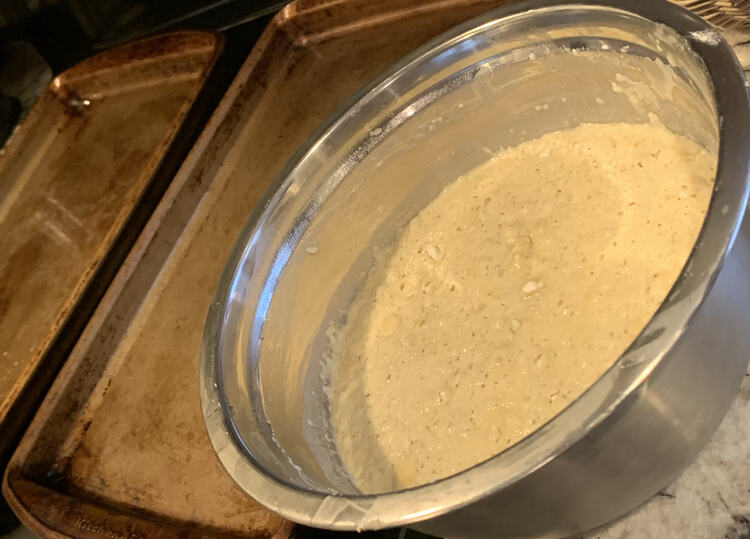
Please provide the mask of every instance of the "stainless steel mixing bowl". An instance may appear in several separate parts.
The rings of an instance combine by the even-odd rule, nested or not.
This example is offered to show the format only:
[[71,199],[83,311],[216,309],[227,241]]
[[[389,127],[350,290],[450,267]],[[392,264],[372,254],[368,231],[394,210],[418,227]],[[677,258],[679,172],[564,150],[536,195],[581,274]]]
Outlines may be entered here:
[[[453,537],[566,535],[597,526],[637,506],[677,476],[712,435],[738,388],[750,354],[750,226],[740,227],[748,196],[750,113],[743,74],[729,46],[704,22],[668,2],[615,1],[568,4],[546,1],[511,4],[462,25],[417,51],[357,95],[284,169],[264,202],[250,218],[225,268],[205,328],[201,374],[201,398],[208,434],[225,469],[248,494],[283,517],[309,525],[339,530],[370,529],[409,524],[428,533]],[[487,152],[581,122],[646,121],[654,113],[671,129],[719,152],[716,186],[703,229],[686,267],[666,300],[629,349],[585,394],[536,432],[499,455],[451,477],[413,489],[362,496],[344,473],[333,439],[328,410],[326,328],[341,320],[364,278],[405,224],[449,182],[488,158]]]

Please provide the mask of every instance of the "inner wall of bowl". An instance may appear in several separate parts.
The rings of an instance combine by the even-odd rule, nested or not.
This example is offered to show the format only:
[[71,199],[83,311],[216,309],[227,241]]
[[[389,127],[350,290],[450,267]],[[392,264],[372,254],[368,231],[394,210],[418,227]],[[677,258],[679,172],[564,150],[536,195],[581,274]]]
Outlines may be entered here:
[[[336,449],[329,415],[330,333],[345,322],[348,305],[362,288],[369,273],[387,258],[389,247],[409,220],[447,185],[501,149],[547,133],[589,122],[649,122],[655,114],[669,128],[715,151],[718,143],[718,126],[710,83],[700,61],[673,31],[622,12],[598,8],[594,10],[558,10],[546,16],[523,14],[510,24],[469,35],[423,61],[413,80],[396,80],[345,120],[359,127],[322,144],[292,174],[288,188],[263,219],[241,270],[253,273],[229,314],[245,321],[231,338],[233,353],[249,359],[237,362],[224,381],[235,431],[257,463],[279,479],[303,488],[349,494],[358,492],[348,479]],[[534,16],[533,26],[522,18]]]

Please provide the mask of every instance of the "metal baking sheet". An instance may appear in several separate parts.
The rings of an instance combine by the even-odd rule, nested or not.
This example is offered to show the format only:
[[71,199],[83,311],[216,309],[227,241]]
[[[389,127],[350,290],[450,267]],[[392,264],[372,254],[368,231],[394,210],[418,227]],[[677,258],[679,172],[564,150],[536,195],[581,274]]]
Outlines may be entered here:
[[280,11],[260,39],[159,204],[71,354],[8,467],[3,487],[6,497],[23,522],[39,533],[57,533],[84,537],[218,535],[285,537],[291,533],[292,525],[253,503],[221,468],[206,436],[199,406],[198,363],[201,334],[210,299],[227,255],[243,224],[269,182],[311,131],[354,91],[395,60],[438,33],[493,6],[497,1],[445,1],[415,4],[408,0],[311,0],[301,0]]
[[209,32],[177,32],[139,41],[92,57],[59,75],[50,84],[0,154],[0,275],[0,469],[10,456],[11,446],[64,358],[54,352],[84,324],[79,319],[96,298],[96,286],[103,287],[104,269],[117,245],[133,228],[146,197],[156,198],[168,179],[161,173],[179,144],[179,132],[194,109],[195,102],[221,48],[221,38]]

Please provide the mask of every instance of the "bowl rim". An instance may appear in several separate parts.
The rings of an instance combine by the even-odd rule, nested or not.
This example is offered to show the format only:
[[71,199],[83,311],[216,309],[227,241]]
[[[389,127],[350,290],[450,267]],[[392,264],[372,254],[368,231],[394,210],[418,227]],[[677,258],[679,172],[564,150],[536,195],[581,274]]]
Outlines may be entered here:
[[[363,530],[404,525],[445,514],[516,483],[554,459],[611,416],[615,409],[636,397],[643,384],[683,334],[713,284],[742,223],[750,189],[748,174],[750,151],[741,141],[750,131],[750,107],[744,74],[731,48],[711,25],[677,5],[663,0],[642,3],[637,0],[585,0],[577,3],[558,0],[524,0],[493,9],[443,33],[408,55],[354,95],[311,135],[275,178],[245,224],[231,252],[221,276],[208,313],[201,346],[200,393],[205,426],[220,463],[237,484],[255,500],[284,517],[303,524],[338,530]],[[242,440],[238,439],[223,409],[220,375],[222,333],[228,302],[259,223],[283,193],[293,170],[339,125],[346,114],[404,72],[486,24],[494,24],[518,15],[558,9],[598,9],[621,11],[670,28],[679,34],[704,63],[713,86],[719,124],[718,166],[714,191],[700,234],[684,268],[689,268],[700,257],[710,270],[699,276],[683,269],[667,297],[633,343],[593,385],[547,423],[503,452],[460,472],[434,482],[403,490],[377,494],[334,494],[292,486],[248,459]],[[553,427],[566,435],[555,443],[542,443]],[[574,428],[561,427],[567,420],[585,418],[585,422],[573,421]],[[621,387],[614,391],[616,378]]]

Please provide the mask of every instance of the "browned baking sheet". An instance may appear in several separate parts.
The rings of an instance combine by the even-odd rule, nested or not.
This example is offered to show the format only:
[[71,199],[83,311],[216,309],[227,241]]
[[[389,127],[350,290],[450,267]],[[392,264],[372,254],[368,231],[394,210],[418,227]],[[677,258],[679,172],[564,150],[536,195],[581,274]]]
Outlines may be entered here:
[[176,145],[175,141],[222,46],[217,35],[203,32],[179,32],[147,39],[97,55],[71,68],[53,80],[0,155],[0,349],[0,468],[9,456],[14,436],[37,403],[62,359],[51,352],[55,344],[72,333],[76,317],[84,310],[83,303],[95,301],[92,283],[101,281],[102,267],[133,221],[145,197],[158,195],[159,172]]
[[204,431],[199,404],[198,363],[201,334],[209,302],[228,253],[243,224],[269,182],[308,134],[354,91],[395,60],[442,31],[499,3],[495,0],[459,0],[415,3],[410,0],[299,0],[280,12],[260,39],[166,193],[88,325],[8,467],[3,488],[16,513],[34,530],[89,537],[126,535],[139,536],[226,535],[281,537],[290,534],[291,525],[254,504],[220,467]]

